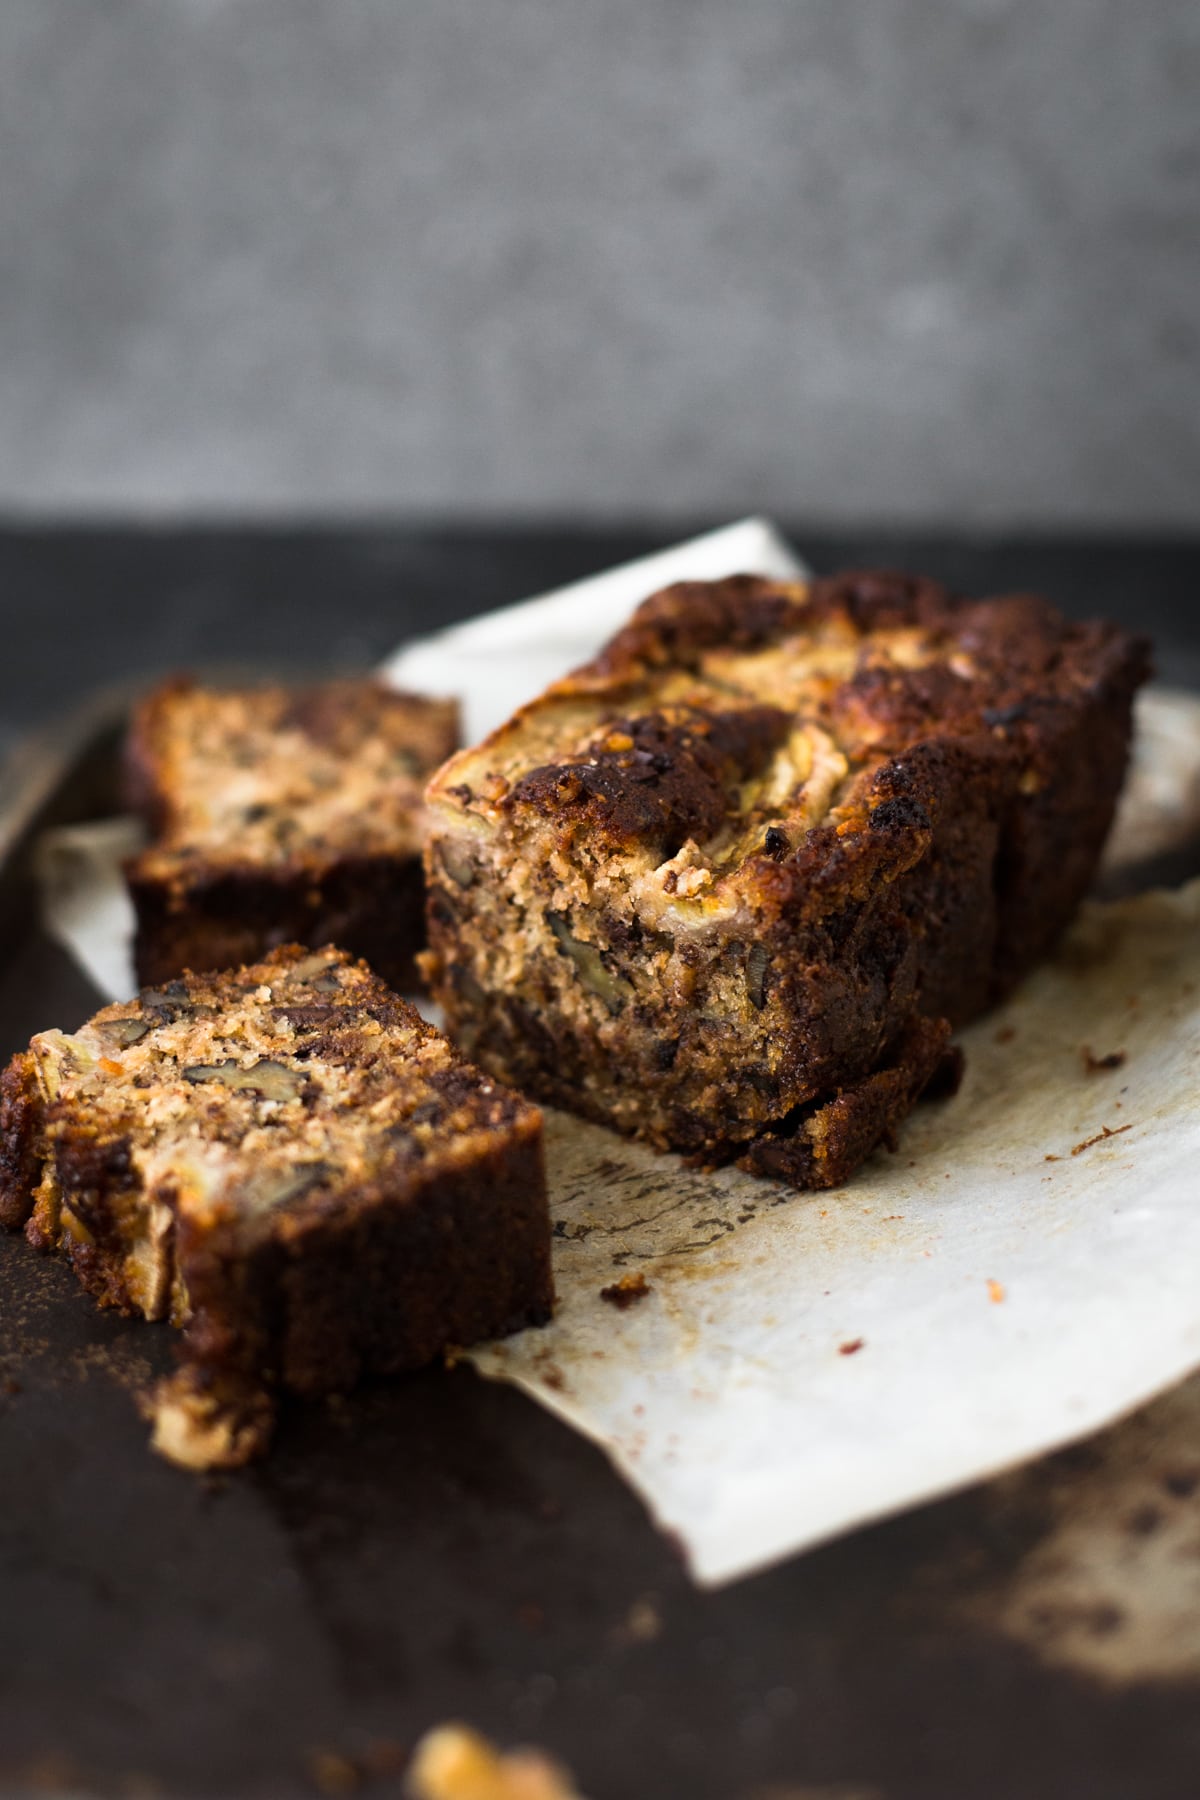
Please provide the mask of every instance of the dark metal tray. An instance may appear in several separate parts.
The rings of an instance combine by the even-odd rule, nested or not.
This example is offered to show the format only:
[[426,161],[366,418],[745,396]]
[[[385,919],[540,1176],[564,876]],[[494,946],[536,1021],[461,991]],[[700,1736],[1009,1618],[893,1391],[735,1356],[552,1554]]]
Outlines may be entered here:
[[[371,1388],[339,1402],[289,1408],[270,1460],[235,1477],[199,1482],[151,1456],[132,1393],[171,1358],[168,1330],[99,1313],[65,1268],[34,1255],[19,1237],[0,1240],[0,1791],[212,1796],[398,1793],[404,1753],[430,1724],[460,1716],[506,1742],[536,1740],[568,1762],[589,1800],[1131,1800],[1200,1793],[1200,1381],[1192,1381],[1103,1436],[1007,1477],[869,1529],[716,1594],[701,1593],[600,1454],[521,1395],[456,1369]],[[111,696],[9,763],[0,800],[0,1051],[6,1054],[48,1023],[74,1028],[97,1002],[84,978],[37,927],[27,851],[41,827],[110,810],[121,696]]]

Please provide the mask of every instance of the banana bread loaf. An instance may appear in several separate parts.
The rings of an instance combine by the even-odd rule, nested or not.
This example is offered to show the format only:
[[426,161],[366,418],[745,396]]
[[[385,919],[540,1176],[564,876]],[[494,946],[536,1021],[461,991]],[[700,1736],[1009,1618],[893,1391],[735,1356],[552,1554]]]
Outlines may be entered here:
[[101,1303],[182,1325],[183,1370],[158,1407],[158,1444],[178,1460],[201,1466],[245,1460],[262,1442],[276,1385],[307,1394],[346,1387],[366,1373],[391,1373],[428,1363],[444,1349],[547,1319],[553,1298],[539,1112],[465,1063],[444,1038],[366,968],[339,951],[286,947],[244,970],[182,978],[101,1011],[73,1035],[47,1030],[0,1077],[0,1223],[24,1227],[35,1246],[64,1249],[80,1279]]
[[727,1158],[807,1188],[838,1184],[896,1127],[940,1065],[950,1032],[1002,996],[1055,941],[1092,878],[1126,765],[1132,696],[1147,672],[1147,646],[1106,624],[1073,624],[1033,596],[966,602],[925,580],[867,572],[790,586],[750,577],[672,587],[650,598],[601,654],[443,769],[430,786],[428,977],[458,1043],[502,1080],[617,1129],[716,1163]]
[[155,841],[126,867],[136,915],[135,961],[140,982],[164,982],[186,968],[218,970],[251,961],[279,943],[343,944],[399,989],[412,985],[414,955],[424,941],[420,814],[423,785],[457,743],[457,703],[394,692],[373,679],[332,681],[304,688],[265,687],[217,692],[184,680],[166,683],[136,708],[127,745],[127,785],[131,804],[147,818]]

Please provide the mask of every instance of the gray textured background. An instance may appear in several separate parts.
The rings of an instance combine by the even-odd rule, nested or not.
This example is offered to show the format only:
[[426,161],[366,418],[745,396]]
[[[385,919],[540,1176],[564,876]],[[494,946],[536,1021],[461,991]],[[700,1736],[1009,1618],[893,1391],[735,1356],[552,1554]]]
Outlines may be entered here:
[[0,508],[100,512],[406,511],[493,515],[732,514],[751,507],[831,519],[1191,525],[1200,523],[1200,13],[1197,0],[241,0],[1,0],[0,37]]

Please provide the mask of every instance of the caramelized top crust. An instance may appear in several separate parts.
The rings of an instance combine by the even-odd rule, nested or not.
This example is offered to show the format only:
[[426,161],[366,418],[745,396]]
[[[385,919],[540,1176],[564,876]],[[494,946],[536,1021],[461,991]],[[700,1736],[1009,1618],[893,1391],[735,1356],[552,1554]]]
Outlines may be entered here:
[[45,1031],[29,1047],[45,1111],[44,1136],[55,1148],[59,1174],[86,1191],[86,1170],[103,1168],[110,1183],[126,1170],[140,1190],[206,1230],[221,1227],[241,1240],[267,1230],[285,1235],[316,1214],[360,1203],[383,1186],[395,1197],[430,1168],[469,1165],[497,1130],[537,1131],[537,1111],[466,1064],[446,1039],[369,971],[340,951],[285,947],[249,968],[215,975],[190,975],[101,1010],[74,1035]]
[[919,578],[866,570],[806,584],[780,584],[745,575],[714,583],[682,583],[651,596],[597,658],[554,685],[475,749],[454,757],[429,786],[436,832],[457,865],[499,838],[537,844],[540,862],[560,884],[555,904],[598,904],[674,930],[825,905],[834,887],[843,899],[914,863],[929,840],[939,761],[966,752],[1008,790],[1034,795],[1044,782],[1048,723],[1108,689],[1130,692],[1147,674],[1147,646],[1104,623],[1075,624],[1033,595],[967,602]]
[[717,582],[691,581],[674,584],[649,597],[635,612],[629,624],[618,632],[579,676],[590,671],[617,678],[641,667],[661,667],[672,663],[695,668],[698,652],[721,645],[742,649],[754,649],[778,639],[801,624],[798,610],[804,589],[781,585],[755,576],[741,575]]
[[791,728],[790,715],[776,707],[753,707],[721,713],[699,707],[675,708],[611,721],[586,760],[540,766],[519,778],[505,797],[505,807],[574,818],[577,826],[618,851],[625,843],[642,843],[664,858],[674,855],[688,840],[704,841],[716,835],[725,817],[730,790],[760,774]]
[[168,683],[146,698],[135,711],[127,755],[129,798],[148,818],[158,840],[136,861],[137,873],[148,878],[186,877],[202,863],[228,868],[271,869],[325,865],[344,856],[418,854],[423,785],[458,742],[456,703],[399,693],[373,680],[346,679],[299,688],[275,686],[217,692],[184,680]]

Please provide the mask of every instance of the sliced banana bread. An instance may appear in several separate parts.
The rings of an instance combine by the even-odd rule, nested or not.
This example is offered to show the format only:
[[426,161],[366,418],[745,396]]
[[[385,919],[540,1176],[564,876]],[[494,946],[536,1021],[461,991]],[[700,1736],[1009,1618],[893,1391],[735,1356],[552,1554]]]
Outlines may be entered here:
[[159,1444],[178,1460],[200,1465],[245,1460],[261,1443],[276,1386],[308,1394],[346,1388],[364,1374],[386,1374],[427,1364],[444,1349],[546,1320],[553,1304],[539,1112],[470,1066],[415,1010],[344,952],[292,946],[237,972],[182,977],[99,1012],[75,1034],[45,1031],[12,1060],[0,1081],[0,1223],[24,1227],[35,1246],[63,1249],[84,1285],[104,1304],[181,1325],[183,1370],[159,1407]]
[[899,1123],[940,1065],[950,1032],[1003,994],[1055,941],[1090,882],[1126,767],[1132,696],[1147,672],[1147,646],[1106,624],[1072,624],[1037,597],[960,601],[929,581],[866,572],[792,586],[750,577],[675,586],[653,596],[595,660],[551,688],[480,745],[455,756],[430,785],[428,974],[453,1036],[483,1066],[526,1091],[653,1142],[820,1188],[842,1181]]
[[162,983],[186,968],[215,970],[249,962],[279,943],[343,944],[399,989],[412,985],[414,956],[424,940],[421,828],[423,784],[457,744],[457,703],[400,693],[362,678],[294,688],[279,685],[222,691],[179,680],[161,686],[136,707],[127,746],[127,783],[130,803],[148,819],[154,842],[126,868],[137,919],[135,958],[139,981]]

